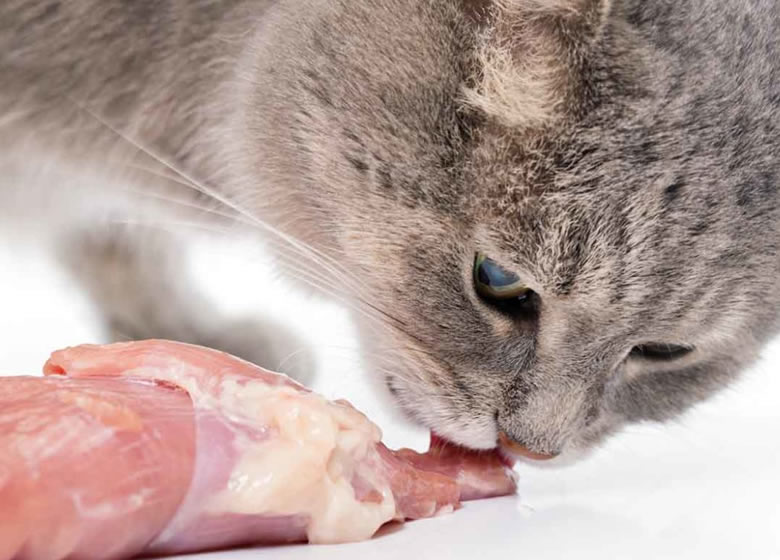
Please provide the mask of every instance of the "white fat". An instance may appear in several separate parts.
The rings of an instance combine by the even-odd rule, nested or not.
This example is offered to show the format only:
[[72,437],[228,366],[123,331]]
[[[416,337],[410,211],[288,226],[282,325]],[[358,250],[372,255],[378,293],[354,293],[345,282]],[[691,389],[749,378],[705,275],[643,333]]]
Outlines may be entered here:
[[[238,455],[227,486],[210,498],[204,506],[204,513],[212,515],[233,514],[279,516],[300,516],[308,519],[307,536],[311,543],[335,543],[368,539],[385,523],[396,518],[396,504],[388,482],[376,465],[380,462],[375,448],[381,437],[380,429],[361,413],[348,406],[330,402],[318,394],[302,392],[286,385],[274,385],[222,372],[220,377],[204,375],[190,368],[174,368],[164,373],[158,370],[127,372],[131,376],[137,374],[173,382],[187,390],[197,408],[214,411],[230,420],[258,427],[266,427],[273,435],[259,443],[240,431],[235,433],[234,448]],[[380,503],[358,501],[351,482],[356,474],[382,495]],[[208,379],[209,388],[201,386],[202,379]]]

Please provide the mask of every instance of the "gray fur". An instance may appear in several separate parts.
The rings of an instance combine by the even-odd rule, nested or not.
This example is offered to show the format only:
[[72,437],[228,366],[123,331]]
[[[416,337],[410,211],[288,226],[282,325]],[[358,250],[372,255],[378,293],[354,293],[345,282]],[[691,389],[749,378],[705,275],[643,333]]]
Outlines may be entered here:
[[[198,204],[215,205],[214,195],[261,219],[280,250],[280,261],[299,279],[312,280],[348,298],[363,326],[368,364],[383,374],[406,412],[444,436],[477,448],[493,447],[500,429],[536,452],[576,456],[628,422],[670,419],[734,380],[777,330],[780,296],[778,242],[778,138],[780,134],[780,5],[774,0],[610,0],[322,0],[234,1],[6,0],[0,8],[0,140],[7,166],[18,165],[20,149],[85,167],[89,162],[110,177],[181,195],[192,190],[120,166],[140,156],[127,137],[207,187]],[[533,314],[507,318],[477,298],[470,281],[474,251],[482,251],[519,275],[538,295]],[[648,343],[686,344],[696,350],[678,361],[660,362],[628,355],[632,348]],[[109,316],[157,293],[139,282],[102,302]],[[88,277],[104,278],[105,260],[94,259]],[[307,247],[286,243],[278,236],[292,235]],[[71,244],[68,250],[81,255],[89,245]],[[138,337],[154,330],[139,325]]]

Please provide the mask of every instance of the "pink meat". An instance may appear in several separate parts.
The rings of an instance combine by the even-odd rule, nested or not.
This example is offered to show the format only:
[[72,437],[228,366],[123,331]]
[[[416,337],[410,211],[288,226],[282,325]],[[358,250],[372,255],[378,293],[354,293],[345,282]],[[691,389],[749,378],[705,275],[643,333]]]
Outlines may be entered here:
[[[284,542],[342,542],[367,537],[384,522],[433,516],[456,508],[461,500],[514,493],[514,478],[497,453],[469,452],[435,441],[426,455],[407,450],[392,452],[379,442],[379,430],[346,402],[330,403],[286,377],[213,350],[162,340],[99,346],[82,346],[55,352],[44,367],[45,377],[0,378],[0,560],[127,558],[141,554],[165,554]],[[309,412],[334,418],[339,442],[318,468],[311,442],[319,442],[318,425],[305,424]],[[298,476],[284,483],[285,464],[271,468],[261,461],[274,449],[289,453],[291,469],[308,461],[317,468],[302,471],[312,484]],[[344,513],[327,502],[312,510],[304,495],[285,496],[286,484],[302,484],[314,503],[333,487],[333,503],[345,499]],[[365,524],[365,535],[350,528],[370,517],[377,525]],[[270,472],[252,470],[254,456]],[[283,416],[263,416],[265,406],[281,412]],[[338,494],[345,479],[348,496]]]
[[494,450],[486,451],[474,451],[455,446],[435,436],[432,436],[429,452],[420,453],[407,449],[402,449],[394,452],[396,457],[417,469],[427,472],[435,472],[457,481],[461,500],[466,501],[509,495],[516,491],[515,478],[507,475],[511,466],[508,460]]
[[96,382],[92,380],[23,377],[0,379],[0,559],[36,560],[66,558],[93,559],[129,557],[144,549],[179,508],[189,488],[195,458],[193,408],[187,393],[132,380],[107,379]]

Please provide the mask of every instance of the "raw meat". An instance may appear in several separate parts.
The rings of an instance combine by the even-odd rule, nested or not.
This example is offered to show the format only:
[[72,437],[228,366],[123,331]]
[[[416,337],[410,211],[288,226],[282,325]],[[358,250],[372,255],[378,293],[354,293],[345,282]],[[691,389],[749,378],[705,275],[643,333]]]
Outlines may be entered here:
[[427,517],[454,510],[461,500],[514,493],[515,478],[496,452],[471,453],[434,440],[430,451],[424,455],[409,450],[391,451],[382,444],[379,428],[345,401],[330,402],[287,378],[214,350],[161,340],[98,346],[82,346],[55,352],[44,367],[45,377],[0,378],[0,560],[101,559],[177,553],[246,545],[292,542],[335,543],[368,539],[388,521]]

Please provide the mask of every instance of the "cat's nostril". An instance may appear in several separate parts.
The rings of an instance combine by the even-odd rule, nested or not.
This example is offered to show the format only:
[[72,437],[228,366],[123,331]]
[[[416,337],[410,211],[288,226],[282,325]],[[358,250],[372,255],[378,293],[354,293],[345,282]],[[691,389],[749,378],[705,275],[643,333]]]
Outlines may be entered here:
[[512,439],[504,432],[499,432],[499,444],[502,449],[511,454],[533,460],[540,461],[550,460],[556,457],[558,454],[549,454],[532,451],[525,446]]

